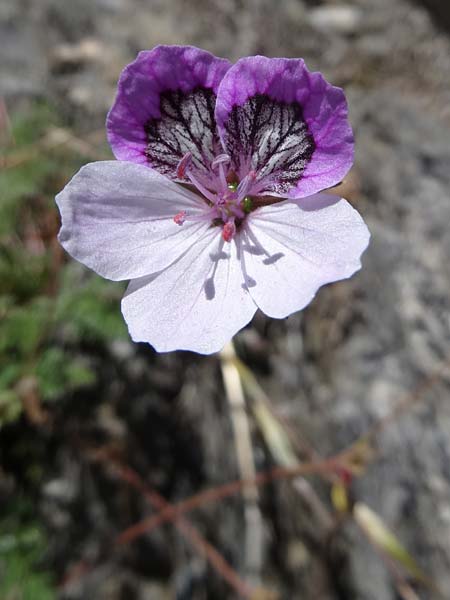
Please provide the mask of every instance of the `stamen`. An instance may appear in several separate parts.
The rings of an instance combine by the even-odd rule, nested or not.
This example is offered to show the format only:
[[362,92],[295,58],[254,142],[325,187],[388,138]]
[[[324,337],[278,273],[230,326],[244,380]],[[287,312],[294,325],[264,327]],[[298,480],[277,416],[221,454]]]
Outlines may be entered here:
[[188,214],[183,210],[178,213],[173,217],[173,221],[178,225],[182,225],[186,222],[207,222],[212,220],[216,218],[222,218],[216,206],[214,206],[208,210],[199,214]]
[[192,154],[189,152],[187,152],[180,161],[177,166],[176,172],[177,178],[182,179],[184,179],[188,168],[191,165],[192,161]]
[[220,154],[212,161],[211,166],[214,169],[216,166],[227,163],[228,164],[231,160],[229,155],[225,154]]
[[224,224],[222,232],[222,236],[223,240],[227,242],[231,242],[231,241],[234,236],[236,232],[236,227],[234,221],[235,220],[229,220]]
[[232,161],[227,154],[221,154],[211,161],[211,169],[218,168],[221,191],[210,191],[193,172],[193,158],[191,153],[187,152],[179,162],[176,170],[177,178],[182,179],[188,178],[209,203],[209,210],[199,215],[187,215],[185,211],[181,211],[173,217],[174,222],[181,226],[187,221],[201,221],[210,219],[214,225],[222,225],[222,237],[224,241],[231,242],[236,232],[235,218],[240,223],[253,208],[253,199],[248,195],[254,191],[257,175],[254,170],[249,170],[246,176],[239,184],[227,181],[227,171],[229,180],[235,177],[234,173],[229,173],[227,165]]
[[180,226],[183,225],[186,219],[186,212],[183,210],[178,213],[173,217],[173,221],[178,225]]
[[256,172],[252,170],[247,175],[239,184],[237,189],[238,199],[240,200],[247,196],[251,189],[256,179]]
[[210,221],[218,216],[218,211],[216,206],[212,207],[207,211],[200,214],[192,215],[187,215],[186,218],[187,221],[196,222],[201,222]]
[[212,161],[211,166],[213,169],[219,166],[219,175],[220,183],[222,188],[222,192],[225,192],[227,189],[227,182],[226,178],[225,165],[229,164],[231,161],[230,157],[226,154],[220,154]]
[[235,204],[231,204],[230,206],[229,204],[229,211],[236,217],[240,219],[242,219],[245,217],[245,213],[239,205]]
[[190,171],[186,172],[190,180],[193,184],[203,195],[203,196],[209,200],[214,204],[217,202],[217,197],[213,193],[208,190],[194,177]]
[[190,169],[192,162],[192,153],[187,152],[180,161],[177,166],[176,173],[178,179],[183,179],[187,176],[194,186],[209,200],[214,204],[216,201],[216,197],[199,182],[193,175]]

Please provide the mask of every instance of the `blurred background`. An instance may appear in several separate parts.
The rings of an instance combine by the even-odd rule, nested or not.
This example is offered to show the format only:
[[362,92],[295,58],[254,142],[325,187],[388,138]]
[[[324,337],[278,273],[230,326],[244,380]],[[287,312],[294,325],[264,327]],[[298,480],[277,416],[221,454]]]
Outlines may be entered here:
[[[107,600],[267,598],[326,600],[378,600],[450,598],[450,355],[450,3],[446,0],[99,0],[0,0],[0,598],[8,600]],[[236,351],[261,386],[253,389],[251,406],[266,395],[270,402],[269,431],[283,423],[278,442],[271,439],[257,414],[249,410],[257,470],[338,453],[352,446],[354,474],[270,482],[259,489],[262,562],[253,578],[262,589],[243,589],[249,524],[240,492],[202,505],[190,514],[188,530],[171,521],[127,540],[124,532],[168,502],[172,503],[240,477],[218,356],[202,357],[184,352],[156,355],[150,347],[130,342],[120,311],[121,284],[107,282],[67,258],[55,239],[60,224],[53,198],[82,164],[112,156],[105,140],[104,123],[121,69],[140,51],[160,43],[196,45],[233,60],[251,54],[305,58],[310,70],[321,70],[329,81],[346,89],[356,138],[356,162],[341,191],[365,217],[373,236],[361,270],[353,279],[323,288],[308,309],[281,322],[259,315],[236,339]]]

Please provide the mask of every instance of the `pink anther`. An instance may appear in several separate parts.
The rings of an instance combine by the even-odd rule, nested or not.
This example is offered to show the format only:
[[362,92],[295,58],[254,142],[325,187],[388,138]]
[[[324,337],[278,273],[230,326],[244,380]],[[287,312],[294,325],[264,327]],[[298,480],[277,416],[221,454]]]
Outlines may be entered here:
[[177,166],[176,173],[176,175],[178,179],[182,179],[185,177],[187,169],[188,169],[192,161],[192,154],[189,152],[187,152],[180,161]]
[[232,240],[236,232],[236,227],[234,221],[230,220],[225,223],[223,227],[222,233],[222,237],[224,241],[229,242]]
[[180,211],[180,212],[176,214],[173,218],[173,220],[176,224],[180,226],[183,225],[186,219],[186,212],[184,211]]

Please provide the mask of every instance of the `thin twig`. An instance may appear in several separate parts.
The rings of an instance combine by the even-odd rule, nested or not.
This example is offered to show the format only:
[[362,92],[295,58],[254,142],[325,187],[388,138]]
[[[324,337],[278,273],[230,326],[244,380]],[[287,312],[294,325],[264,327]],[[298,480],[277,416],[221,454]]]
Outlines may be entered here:
[[174,521],[183,515],[207,504],[221,500],[234,495],[249,486],[262,486],[274,481],[288,480],[298,478],[299,475],[307,475],[318,474],[323,476],[330,472],[337,472],[343,465],[334,457],[326,460],[303,463],[294,468],[276,467],[266,471],[258,473],[252,480],[236,480],[222,485],[207,489],[180,502],[162,510],[158,513],[139,522],[122,532],[117,539],[117,543],[128,543],[143,534],[148,533],[165,523]]
[[[413,391],[403,396],[396,404],[390,413],[378,421],[363,435],[346,449],[335,457],[340,457],[342,464],[348,463],[346,469],[350,466],[349,473],[357,467],[357,461],[363,458],[365,463],[370,457],[368,453],[369,445],[388,425],[394,421],[407,409],[424,397],[425,393],[441,380],[450,365],[450,359],[447,358],[440,363]],[[290,444],[289,435],[284,431],[284,425],[274,412],[269,399],[250,370],[236,357],[235,362],[248,393],[252,395],[258,409],[255,414],[269,445],[275,448],[274,455],[279,461],[289,465],[295,462],[295,455]],[[378,546],[355,516],[352,509],[350,513],[364,532],[371,545],[381,554],[395,580],[396,586],[401,596],[406,600],[416,600],[417,596],[404,578],[399,574],[396,566]],[[441,596],[440,592],[433,583],[425,576],[416,574],[416,579],[423,582]],[[323,516],[325,517],[324,523],[331,522],[331,516],[324,506]],[[297,478],[293,480],[293,484],[305,482],[309,485],[303,478]],[[309,455],[317,459],[319,455],[312,449]],[[337,473],[330,473],[330,477],[335,479]],[[364,456],[360,455],[365,446]],[[258,411],[262,414],[258,420]],[[311,506],[316,505],[313,500]],[[319,510],[318,516],[323,512]]]
[[[222,579],[228,583],[240,597],[249,599],[254,598],[256,590],[243,580],[212,544],[203,537],[188,520],[180,518],[174,524],[191,544],[209,563]],[[174,507],[158,492],[150,488],[134,470],[111,457],[107,452],[100,450],[88,455],[91,460],[104,463],[113,468],[116,475],[123,481],[127,483],[141,493],[150,504],[161,513],[165,511],[173,511]],[[94,565],[89,565],[84,561],[80,561],[71,574],[63,580],[62,586],[65,587],[79,577],[93,570]],[[117,545],[131,542],[133,538],[122,540],[120,535],[116,541]]]
[[[231,341],[220,353],[221,367],[226,393],[230,409],[230,415],[234,433],[234,438],[239,472],[241,479],[250,481],[254,479],[256,474],[249,420],[246,409],[243,389],[239,373],[234,363],[235,351]],[[243,488],[245,528],[245,573],[250,582],[256,586],[260,584],[263,556],[263,528],[262,517],[259,505],[259,491],[257,485],[249,484]]]
[[144,534],[149,533],[164,523],[169,522],[176,522],[183,515],[209,503],[222,500],[239,492],[249,485],[261,486],[277,480],[294,480],[300,476],[315,474],[319,474],[325,477],[334,476],[339,473],[342,468],[352,470],[351,462],[355,454],[359,454],[359,446],[364,441],[371,441],[388,425],[408,407],[422,398],[425,393],[441,379],[450,363],[450,358],[440,364],[414,391],[408,394],[398,402],[391,413],[379,421],[362,436],[352,444],[337,455],[325,460],[315,460],[311,462],[301,463],[296,467],[292,468],[275,467],[267,471],[258,473],[253,480],[237,480],[212,488],[207,489],[176,504],[169,505],[156,514],[133,525],[122,532],[115,541],[119,544],[126,544]]
[[[389,415],[378,422],[364,435],[346,449],[337,455],[326,460],[318,460],[301,464],[293,468],[276,467],[268,471],[259,473],[251,480],[239,480],[227,483],[217,487],[208,489],[174,505],[166,503],[159,513],[128,528],[119,535],[116,540],[117,545],[129,543],[144,533],[149,533],[159,526],[166,522],[173,522],[177,526],[181,516],[208,503],[221,500],[237,493],[250,485],[260,486],[276,480],[296,479],[300,476],[311,474],[319,474],[325,477],[334,476],[342,469],[352,468],[349,464],[362,441],[370,441],[409,406],[422,398],[427,391],[441,379],[449,365],[450,360],[445,360],[413,391],[400,400]],[[216,560],[211,558],[214,554],[214,548],[206,541],[202,549],[216,570],[220,571],[222,564],[220,558]],[[411,594],[411,588],[403,581],[397,580],[396,584],[404,598],[415,598]],[[153,494],[135,475],[129,482],[138,483],[140,490],[145,490],[148,499],[155,498]],[[103,453],[95,453],[93,459],[107,461]],[[81,573],[87,570],[84,564]],[[185,530],[185,536],[190,533]],[[381,557],[386,561],[386,555]],[[72,580],[72,576],[67,579]]]
[[[186,519],[180,518],[175,524],[193,546],[207,559],[210,564],[216,571],[238,594],[244,598],[253,598],[253,593],[252,587],[240,578],[238,574],[227,562],[222,556]],[[169,510],[173,507],[158,492],[149,488],[135,471],[123,465],[116,464],[115,466],[121,479],[128,483],[140,492],[153,507],[159,510]]]

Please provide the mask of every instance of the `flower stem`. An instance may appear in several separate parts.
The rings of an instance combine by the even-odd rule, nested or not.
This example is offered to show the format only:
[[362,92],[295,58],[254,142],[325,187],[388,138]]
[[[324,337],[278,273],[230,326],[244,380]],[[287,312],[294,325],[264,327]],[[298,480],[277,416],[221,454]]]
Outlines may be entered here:
[[259,586],[263,557],[263,533],[262,518],[259,506],[259,490],[254,481],[256,473],[250,427],[240,375],[235,364],[236,353],[231,341],[220,353],[221,367],[227,399],[229,404],[231,421],[233,426],[236,455],[240,478],[250,482],[243,489],[245,529],[245,574],[251,586]]

